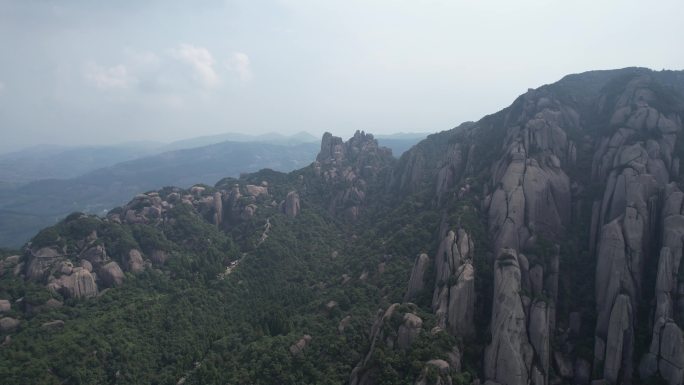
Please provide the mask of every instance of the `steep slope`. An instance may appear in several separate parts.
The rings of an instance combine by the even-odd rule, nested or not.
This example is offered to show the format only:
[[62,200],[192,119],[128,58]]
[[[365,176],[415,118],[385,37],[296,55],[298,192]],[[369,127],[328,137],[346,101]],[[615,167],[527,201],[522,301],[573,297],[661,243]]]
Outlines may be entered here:
[[[678,237],[666,235],[682,231],[676,222],[677,202],[672,202],[668,213],[661,213],[662,197],[670,182],[679,180],[679,156],[677,136],[681,131],[684,108],[680,73],[629,69],[571,76],[555,84],[525,93],[509,108],[471,125],[440,134],[441,139],[420,145],[402,158],[393,178],[393,185],[408,193],[428,190],[437,208],[447,193],[459,196],[466,190],[480,187],[483,214],[487,213],[488,239],[479,241],[489,244],[494,255],[494,290],[490,331],[492,340],[484,357],[484,378],[503,384],[545,384],[573,374],[572,366],[582,369],[575,383],[587,382],[588,359],[593,359],[593,377],[612,383],[631,383],[639,380],[634,368],[644,353],[640,381],[651,381],[651,376],[660,376],[673,385],[682,383],[680,346],[674,342],[662,353],[658,336],[665,330],[676,342],[681,339],[681,328],[672,320],[677,308],[666,300],[676,289],[670,277],[679,265],[677,251],[670,256],[669,247],[680,248]],[[586,273],[586,265],[595,266],[595,310],[572,300],[572,293],[558,294],[558,279],[567,290],[582,289],[581,272],[562,269],[568,263],[579,262],[577,256],[563,255],[544,245],[551,243],[567,244],[582,255],[584,267],[571,267]],[[580,351],[570,332],[555,328],[557,315],[562,324],[596,316],[593,356]],[[639,343],[638,328],[643,332],[654,327],[654,341],[648,353]],[[649,309],[654,288],[643,288],[646,281],[660,293],[655,316]],[[431,145],[441,147],[443,156],[429,158],[423,150]],[[661,245],[665,247],[661,263],[657,257]],[[569,312],[557,314],[560,307]],[[548,364],[553,356],[555,368]],[[654,275],[659,265],[660,277]]]

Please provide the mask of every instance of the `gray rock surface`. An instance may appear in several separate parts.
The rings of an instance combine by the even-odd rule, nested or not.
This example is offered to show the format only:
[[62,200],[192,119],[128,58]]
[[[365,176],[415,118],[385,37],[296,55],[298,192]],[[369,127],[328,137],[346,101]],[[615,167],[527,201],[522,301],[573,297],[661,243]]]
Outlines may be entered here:
[[93,276],[89,271],[81,268],[75,270],[72,274],[67,276],[63,276],[49,284],[47,288],[57,291],[70,298],[90,298],[96,296],[98,292],[98,289]]
[[473,265],[474,243],[469,234],[463,228],[456,231],[449,231],[442,240],[435,258],[436,284],[433,294],[432,307],[438,319],[438,326],[449,331],[452,335],[469,336],[475,331],[473,322],[475,299],[475,288],[474,284],[475,274]]
[[296,191],[292,191],[287,194],[284,204],[284,211],[287,216],[295,218],[299,214],[300,210],[300,200],[299,195]]
[[[550,344],[551,332],[549,329],[549,313],[547,303],[543,301],[537,301],[532,304],[530,309],[528,330],[530,343],[534,349],[541,370],[546,379],[546,373],[549,373],[550,351]],[[547,383],[545,379],[543,383]]]
[[520,295],[520,272],[516,251],[512,249],[501,249],[495,262],[494,273],[494,289],[491,326],[491,344],[485,349],[485,378],[505,385],[527,385],[530,373],[533,350],[528,341],[525,315]]
[[136,273],[140,272],[144,270],[144,261],[142,255],[139,250],[135,249],[131,249],[128,254],[128,256],[126,264],[130,272]]
[[117,262],[112,261],[103,266],[98,272],[98,276],[104,285],[108,287],[112,287],[119,286],[122,284],[125,277],[123,272]]
[[41,328],[47,330],[53,331],[62,329],[64,326],[64,321],[62,320],[55,320],[53,321],[46,322],[42,324],[41,323]]
[[423,322],[421,318],[416,315],[412,313],[406,313],[403,318],[403,322],[400,326],[397,333],[397,347],[400,349],[407,350],[418,336],[422,327]]
[[476,294],[475,289],[475,274],[473,266],[469,261],[459,267],[455,274],[457,281],[449,290],[449,297],[447,319],[447,329],[452,335],[463,336],[470,336],[474,334],[475,330],[474,319]]
[[428,266],[430,262],[428,255],[423,253],[418,256],[415,261],[412,269],[407,291],[404,298],[404,301],[409,301],[415,297],[420,291],[424,289],[425,274]]
[[631,362],[631,350],[630,348],[633,343],[632,307],[630,298],[627,295],[619,294],[616,300],[610,316],[604,364],[604,379],[612,383],[617,383],[621,368],[627,373],[632,373],[629,369]]

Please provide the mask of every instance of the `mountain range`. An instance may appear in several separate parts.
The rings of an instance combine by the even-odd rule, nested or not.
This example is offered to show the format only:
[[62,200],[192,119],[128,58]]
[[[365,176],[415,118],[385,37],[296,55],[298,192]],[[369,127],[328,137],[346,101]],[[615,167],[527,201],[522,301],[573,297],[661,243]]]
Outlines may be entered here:
[[213,185],[198,184],[145,191],[101,217],[78,212],[39,232],[21,250],[3,250],[0,265],[0,331],[5,339],[0,348],[0,377],[11,383],[138,384],[449,384],[524,385],[577,384],[683,384],[684,380],[684,264],[680,264],[684,242],[684,195],[679,163],[684,153],[681,137],[684,108],[684,71],[652,71],[641,67],[571,74],[555,83],[528,90],[503,110],[423,139],[397,158],[371,134],[360,131],[346,141],[329,133],[323,135],[314,160],[287,173],[268,169],[223,178]]

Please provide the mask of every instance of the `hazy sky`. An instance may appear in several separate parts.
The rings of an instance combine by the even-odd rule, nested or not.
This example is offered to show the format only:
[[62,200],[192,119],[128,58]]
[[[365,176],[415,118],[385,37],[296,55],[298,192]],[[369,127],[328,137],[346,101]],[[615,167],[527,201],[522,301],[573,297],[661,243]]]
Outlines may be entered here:
[[504,108],[526,89],[555,81],[564,75],[588,70],[641,66],[657,69],[684,69],[684,1],[591,0],[534,1],[522,0],[340,0],[214,0],[188,1],[0,0],[0,151],[42,143],[70,144],[107,143],[141,140],[165,141],[224,132],[260,133],[308,131],[317,135],[327,130],[346,137],[358,128],[376,133],[440,131]]

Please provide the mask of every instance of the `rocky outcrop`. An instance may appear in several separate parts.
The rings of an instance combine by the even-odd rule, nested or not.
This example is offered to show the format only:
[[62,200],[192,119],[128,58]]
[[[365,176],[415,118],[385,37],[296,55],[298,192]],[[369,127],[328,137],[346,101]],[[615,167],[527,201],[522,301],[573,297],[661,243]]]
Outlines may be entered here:
[[63,320],[56,320],[47,322],[41,324],[41,328],[45,330],[52,331],[54,331],[59,330],[63,328],[65,324]]
[[658,375],[662,377],[668,384],[682,384],[684,380],[684,337],[681,329],[675,322],[663,318],[659,318],[654,326],[653,334],[649,351],[642,358],[639,368],[640,377],[645,380],[650,379]]
[[533,348],[528,342],[525,313],[519,293],[521,289],[521,275],[517,252],[512,249],[502,249],[496,260],[494,270],[494,289],[491,326],[491,343],[485,350],[485,378],[501,384],[512,385],[526,385],[530,377],[533,355]]
[[[450,375],[450,364],[444,360],[438,359],[433,359],[428,361],[427,361],[425,366],[419,378],[416,380],[415,385],[452,385],[452,379]],[[430,371],[436,372],[436,377],[431,383],[429,380],[430,375]]]
[[494,188],[493,193],[486,198],[490,232],[493,236],[495,250],[505,247],[521,250],[530,245],[538,234],[552,240],[558,238],[569,223],[571,210],[570,181],[562,167],[575,162],[573,153],[574,143],[567,138],[566,131],[579,128],[579,120],[577,112],[573,109],[560,103],[552,94],[542,90],[529,92],[521,97],[515,104],[521,111],[519,116],[507,116],[504,154],[493,168],[491,184]]
[[544,380],[540,382],[537,378],[534,382],[535,385],[548,383],[548,377],[550,366],[550,357],[551,351],[550,342],[551,338],[550,321],[550,312],[547,303],[543,301],[537,301],[530,305],[528,330],[529,332],[529,341],[534,349],[537,358],[536,369]]
[[358,130],[346,143],[329,133],[324,133],[321,145],[321,149],[312,167],[316,175],[322,178],[329,187],[331,192],[328,208],[330,213],[342,216],[351,220],[356,220],[366,204],[366,195],[369,184],[377,182],[378,176],[389,168],[393,161],[391,150],[379,146],[373,135]]
[[[658,111],[654,106],[660,104],[662,95],[654,92],[653,78],[647,76],[638,76],[628,82],[613,104],[605,102],[600,106],[610,117],[611,134],[602,138],[595,153],[592,165],[592,175],[595,180],[606,180],[606,185],[599,209],[595,216],[591,239],[598,240],[597,250],[596,285],[597,320],[595,343],[595,362],[604,366],[604,379],[614,384],[618,380],[629,383],[632,377],[633,345],[638,305],[642,298],[645,267],[649,263],[657,266],[655,320],[661,322],[670,318],[675,310],[673,301],[675,288],[674,279],[681,255],[681,237],[684,233],[684,217],[680,215],[682,195],[673,187],[667,185],[671,177],[679,172],[679,161],[673,153],[677,133],[681,131],[681,121],[678,116]],[[654,373],[655,361],[650,352],[642,360],[641,369],[642,375]],[[663,218],[662,248],[658,248],[657,230],[659,213]],[[649,255],[656,254],[653,249],[660,250],[657,260]],[[658,210],[662,204],[662,215]],[[660,201],[664,194],[665,202]]]
[[300,210],[300,200],[299,195],[296,191],[292,191],[287,194],[283,206],[283,210],[286,215],[293,218],[299,214]]
[[223,197],[221,192],[215,192],[213,196],[213,202],[212,200],[214,212],[213,217],[214,224],[219,228],[223,221]]
[[684,217],[682,213],[682,203],[684,195],[674,184],[669,184],[664,191],[665,200],[662,211],[662,246],[658,258],[658,265],[655,283],[655,305],[653,311],[654,324],[650,348],[641,359],[639,367],[639,373],[642,380],[660,376],[669,384],[682,384],[684,380],[684,343],[681,325],[675,319],[681,320],[682,302],[676,298],[681,294],[681,281],[677,278],[681,267],[682,247],[684,240]]
[[421,318],[414,314],[410,313],[406,313],[404,316],[403,321],[398,330],[397,337],[397,345],[400,349],[405,350],[409,349],[414,340],[417,338],[421,330],[423,322]]
[[423,253],[418,256],[415,261],[411,274],[407,291],[404,298],[405,302],[412,300],[418,293],[424,289],[425,276],[428,266],[430,262],[428,255]]
[[7,312],[9,312],[11,309],[11,304],[9,300],[0,300],[0,313]]
[[135,273],[141,272],[144,268],[144,261],[142,255],[139,250],[135,249],[131,249],[128,254],[128,256],[126,264],[128,268],[128,271]]
[[28,264],[26,274],[27,279],[38,281],[44,281],[54,265],[59,261],[61,261],[61,253],[56,248],[44,247],[37,250],[29,249]]
[[98,289],[94,278],[90,272],[81,268],[75,268],[72,273],[73,274],[63,276],[49,283],[48,288],[60,293],[66,297],[73,298],[90,298],[96,296],[98,292]]
[[435,258],[436,284],[433,295],[432,308],[437,317],[437,325],[454,335],[469,336],[474,333],[475,275],[473,264],[474,244],[468,233],[463,228],[455,231],[449,231],[441,243]]
[[309,344],[312,339],[311,335],[306,334],[301,338],[294,344],[290,346],[289,350],[292,355],[300,355]]
[[622,373],[631,375],[631,365],[634,339],[633,330],[633,312],[630,298],[626,295],[620,294],[617,298],[611,312],[608,327],[608,333],[605,345],[604,364],[604,378],[611,383],[617,383],[622,368]]

